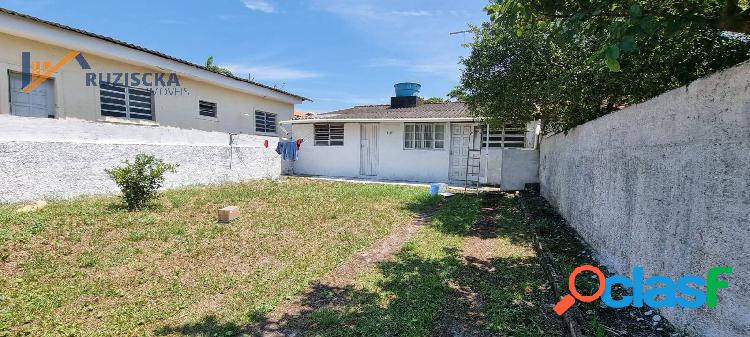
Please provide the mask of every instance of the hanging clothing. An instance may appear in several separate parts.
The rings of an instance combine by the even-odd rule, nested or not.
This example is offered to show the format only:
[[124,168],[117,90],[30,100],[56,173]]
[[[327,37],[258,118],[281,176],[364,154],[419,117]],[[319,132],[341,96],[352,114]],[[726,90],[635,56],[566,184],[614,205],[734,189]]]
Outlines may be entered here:
[[282,160],[289,161],[294,161],[298,160],[297,145],[296,141],[290,140],[282,140],[277,147],[277,151],[282,155]]

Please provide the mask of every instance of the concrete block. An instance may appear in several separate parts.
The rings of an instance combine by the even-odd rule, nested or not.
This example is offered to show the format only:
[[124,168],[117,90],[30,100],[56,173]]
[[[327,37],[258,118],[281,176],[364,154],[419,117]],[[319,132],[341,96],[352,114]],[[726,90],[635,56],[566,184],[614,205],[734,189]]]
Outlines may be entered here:
[[223,208],[218,211],[218,217],[220,222],[230,222],[238,218],[239,218],[240,214],[239,208],[235,206],[229,206],[224,208]]

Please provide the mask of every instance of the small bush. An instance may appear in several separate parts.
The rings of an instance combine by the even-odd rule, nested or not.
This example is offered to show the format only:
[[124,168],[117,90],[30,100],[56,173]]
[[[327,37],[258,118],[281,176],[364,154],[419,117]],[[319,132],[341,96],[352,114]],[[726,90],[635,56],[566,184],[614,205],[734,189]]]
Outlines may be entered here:
[[138,210],[145,206],[158,195],[158,190],[162,185],[164,181],[164,174],[168,172],[176,172],[177,165],[164,163],[163,161],[151,155],[141,154],[137,154],[133,163],[126,160],[123,162],[124,166],[114,168],[105,171],[119,187],[122,192],[124,200],[129,210]]

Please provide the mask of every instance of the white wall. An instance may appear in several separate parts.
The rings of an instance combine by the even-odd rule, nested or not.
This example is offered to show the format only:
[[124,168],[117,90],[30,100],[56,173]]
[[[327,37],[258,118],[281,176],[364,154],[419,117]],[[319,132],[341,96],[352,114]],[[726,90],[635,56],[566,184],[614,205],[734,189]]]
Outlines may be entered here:
[[662,313],[675,325],[698,335],[711,336],[748,336],[750,324],[750,63],[745,63],[664,94],[651,100],[605,116],[575,128],[567,134],[558,134],[542,139],[540,175],[542,194],[598,253],[609,267],[628,276],[634,266],[644,266],[647,275],[663,275],[674,279],[687,275],[704,275],[710,267],[726,265],[733,267],[734,273],[727,277],[730,289],[719,289],[717,308],[681,309],[663,309]]
[[[133,159],[137,153],[152,154],[168,162],[180,165],[176,174],[167,174],[166,188],[190,185],[219,183],[271,177],[280,174],[281,168],[280,157],[274,152],[278,138],[247,135],[234,136],[234,146],[229,148],[229,134],[163,127],[120,125],[82,121],[28,118],[0,115],[0,202],[15,202],[47,198],[68,198],[86,195],[113,193],[118,191],[117,187],[106,175],[104,170],[120,165],[124,159]],[[268,150],[262,146],[267,139],[270,144]]]
[[[370,178],[386,180],[397,180],[423,182],[449,182],[450,148],[450,124],[446,123],[445,149],[437,150],[412,150],[403,149],[404,123],[396,122],[379,123],[378,140],[379,160],[378,175]],[[304,138],[305,142],[299,153],[299,160],[292,164],[293,170],[284,170],[289,174],[311,175],[365,178],[360,176],[360,123],[345,123],[344,146],[314,146],[313,124],[293,124],[293,138]],[[522,190],[526,183],[538,183],[538,151],[531,149],[517,149],[513,148],[499,149],[489,149],[489,156],[485,156],[483,151],[482,172],[488,172],[486,183],[500,186],[505,190]]]
[[512,191],[523,190],[526,184],[537,183],[539,182],[538,170],[539,166],[539,151],[534,149],[512,148],[491,148],[487,151],[488,155],[485,167],[488,171],[487,180],[487,184],[500,186],[503,191]]
[[[390,180],[399,180],[425,182],[448,182],[449,150],[403,150],[403,123],[379,123],[378,138],[379,159],[378,176],[372,178]],[[360,123],[345,123],[344,146],[314,146],[313,124],[293,124],[293,138],[304,138],[305,142],[299,153],[299,160],[293,164],[293,174],[308,175],[316,175],[340,177],[360,177]],[[446,134],[446,147],[450,144],[449,139],[450,135]],[[446,125],[446,133],[450,130]]]

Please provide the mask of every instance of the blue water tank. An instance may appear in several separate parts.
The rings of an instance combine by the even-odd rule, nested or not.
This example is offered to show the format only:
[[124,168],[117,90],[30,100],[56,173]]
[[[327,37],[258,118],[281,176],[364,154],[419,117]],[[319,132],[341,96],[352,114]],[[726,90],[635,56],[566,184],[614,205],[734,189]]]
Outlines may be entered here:
[[421,88],[421,85],[417,83],[406,82],[404,83],[399,83],[395,84],[396,97],[402,97],[417,96]]

